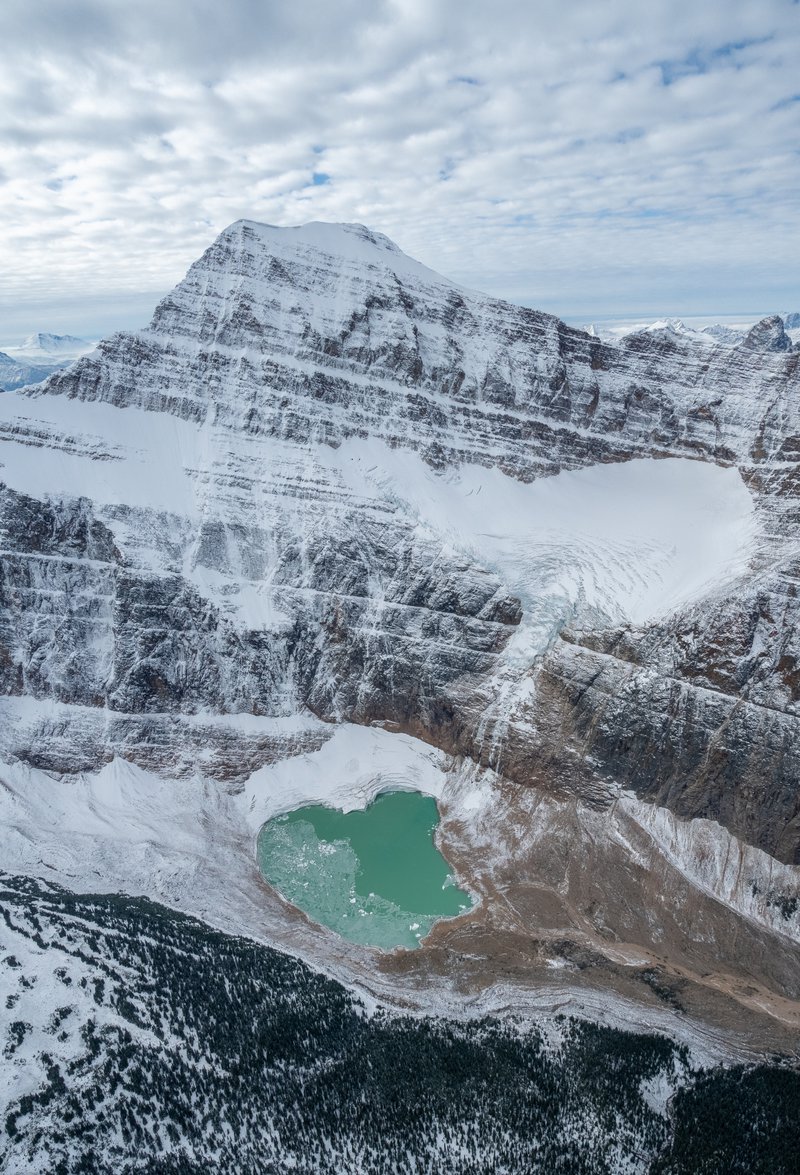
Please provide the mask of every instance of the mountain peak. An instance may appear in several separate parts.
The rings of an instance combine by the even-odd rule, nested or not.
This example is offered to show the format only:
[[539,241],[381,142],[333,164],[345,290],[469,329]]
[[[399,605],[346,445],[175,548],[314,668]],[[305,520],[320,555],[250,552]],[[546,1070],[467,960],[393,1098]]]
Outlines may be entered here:
[[754,325],[745,337],[742,345],[748,349],[780,352],[792,350],[792,341],[785,332],[783,319],[776,314],[763,319]]
[[283,239],[297,247],[307,246],[333,253],[362,254],[365,248],[405,256],[398,246],[386,235],[371,229],[361,223],[313,221],[294,226],[279,226],[248,219],[241,219],[234,222],[220,234],[221,238],[248,236],[261,240],[266,244],[271,244],[276,240]]
[[22,346],[26,348],[56,349],[61,350],[67,346],[78,345],[86,345],[86,340],[70,335],[58,335],[54,333],[40,331],[32,334],[26,338]]
[[11,349],[15,358],[35,360],[46,363],[59,363],[65,360],[72,360],[92,350],[94,345],[85,339],[70,335],[58,335],[54,333],[40,331],[29,335],[20,346]]
[[220,250],[249,256],[257,261],[267,257],[290,263],[317,264],[316,257],[326,256],[350,267],[379,269],[405,277],[413,277],[440,285],[453,286],[452,282],[407,255],[388,236],[359,223],[314,221],[294,226],[278,226],[247,219],[241,219],[234,222],[221,232],[210,249],[196,264],[202,269]]
[[294,244],[307,245],[331,251],[358,251],[364,246],[399,255],[403,255],[398,246],[386,235],[357,222],[337,222],[313,221],[294,226],[278,226],[247,219],[239,219],[222,232],[222,236],[238,232],[250,233],[267,241],[279,236],[291,239]]
[[294,354],[324,354],[326,364],[360,353],[362,363],[370,354],[369,329],[364,325],[371,310],[380,305],[392,318],[391,330],[385,319],[381,329],[389,331],[383,343],[389,352],[405,346],[416,355],[417,349],[408,308],[416,298],[431,299],[436,307],[467,292],[411,257],[384,235],[360,224],[316,222],[286,228],[241,218],[224,229],[173,290],[158,305],[146,333],[188,338],[205,345],[213,343],[259,353],[274,353],[288,346]]

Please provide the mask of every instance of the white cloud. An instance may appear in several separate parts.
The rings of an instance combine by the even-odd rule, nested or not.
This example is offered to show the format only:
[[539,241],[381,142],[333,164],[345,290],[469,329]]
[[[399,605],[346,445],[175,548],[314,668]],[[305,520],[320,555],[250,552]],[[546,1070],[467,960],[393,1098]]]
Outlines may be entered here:
[[[292,6],[233,0],[225,6],[205,0],[70,0],[6,0],[0,11],[4,66],[0,79],[0,333],[53,324],[47,314],[93,316],[101,305],[120,307],[120,325],[177,280],[218,230],[240,215],[287,224],[312,219],[361,220],[388,233],[407,251],[458,280],[561,313],[767,311],[800,304],[795,258],[800,251],[800,109],[796,63],[800,56],[800,6],[790,0],[670,0],[589,2],[485,0],[294,1]],[[68,321],[73,330],[92,331],[91,322]]]

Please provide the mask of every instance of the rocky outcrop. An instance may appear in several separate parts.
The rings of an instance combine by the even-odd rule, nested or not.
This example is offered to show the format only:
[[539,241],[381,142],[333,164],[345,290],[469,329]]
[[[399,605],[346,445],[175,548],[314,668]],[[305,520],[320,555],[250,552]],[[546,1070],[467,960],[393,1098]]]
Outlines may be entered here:
[[786,333],[783,319],[776,314],[760,321],[753,326],[742,341],[742,347],[753,350],[763,350],[775,352],[787,352],[792,350],[792,342]]

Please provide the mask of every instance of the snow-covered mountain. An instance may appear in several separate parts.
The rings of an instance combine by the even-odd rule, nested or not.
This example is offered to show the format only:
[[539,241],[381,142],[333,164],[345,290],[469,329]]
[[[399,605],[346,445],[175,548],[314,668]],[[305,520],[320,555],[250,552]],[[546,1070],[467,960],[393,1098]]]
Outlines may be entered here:
[[700,343],[724,343],[734,346],[740,344],[745,336],[749,327],[716,323],[704,326],[690,326],[680,318],[668,317],[652,321],[628,322],[616,324],[590,325],[585,329],[594,337],[601,338],[608,342],[620,341],[630,336],[642,333],[674,339],[687,339]]
[[96,344],[72,335],[59,335],[47,332],[37,332],[27,337],[17,348],[9,348],[9,353],[15,358],[33,361],[60,363],[73,360],[92,351]]
[[[619,341],[632,335],[645,334],[662,337],[674,341],[689,340],[700,343],[720,343],[732,346],[738,346],[744,343],[752,329],[761,324],[755,323],[733,325],[718,323],[702,326],[687,325],[681,318],[663,318],[652,322],[624,323],[618,325],[598,327],[593,324],[587,327],[588,333],[609,342]],[[761,320],[761,323],[771,322],[773,332],[772,349],[783,350],[791,349],[791,344],[800,341],[800,314],[784,314]],[[767,345],[765,340],[760,345]]]
[[[675,1027],[671,991],[688,1017],[763,1046],[794,1040],[800,996],[800,709],[798,466],[800,353],[779,344],[783,327],[767,318],[737,344],[690,337],[667,325],[609,343],[545,315],[456,287],[363,226],[314,224],[286,230],[241,220],[222,233],[138,334],[118,334],[35,390],[0,399],[0,579],[1,811],[5,867],[82,887],[144,893],[220,925],[296,949],[378,996],[453,1008],[484,991],[489,1006],[563,1000],[596,1015]],[[461,880],[478,898],[474,911],[436,929],[413,960],[376,957],[294,917],[260,881],[252,841],[266,816],[294,802],[361,803],[387,781],[433,792],[443,804],[442,840]]]
[[78,358],[91,352],[96,344],[70,335],[63,336],[40,332],[31,335],[18,346],[8,346],[5,352],[0,352],[0,391],[15,390],[22,387],[40,382],[55,371],[63,368]]

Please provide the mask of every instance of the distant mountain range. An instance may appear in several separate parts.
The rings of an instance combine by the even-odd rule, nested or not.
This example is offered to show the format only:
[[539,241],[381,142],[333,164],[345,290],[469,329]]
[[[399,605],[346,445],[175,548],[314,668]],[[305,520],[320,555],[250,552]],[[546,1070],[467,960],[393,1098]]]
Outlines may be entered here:
[[[593,324],[586,327],[589,334],[609,342],[618,342],[633,335],[658,335],[668,339],[690,339],[702,343],[735,346],[743,344],[757,327],[757,334],[752,337],[749,345],[762,349],[786,351],[800,345],[800,313],[790,312],[763,319],[759,323],[734,325],[715,323],[701,327],[688,326],[681,318],[662,318],[652,322],[626,323],[615,326],[597,326]],[[770,322],[770,342],[763,333],[764,322]]]
[[94,349],[95,343],[70,335],[58,335],[46,332],[36,332],[26,338],[20,346],[7,348],[0,352],[0,390],[6,391],[41,382],[55,371],[63,368]]

